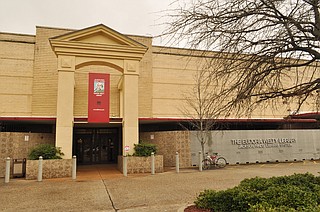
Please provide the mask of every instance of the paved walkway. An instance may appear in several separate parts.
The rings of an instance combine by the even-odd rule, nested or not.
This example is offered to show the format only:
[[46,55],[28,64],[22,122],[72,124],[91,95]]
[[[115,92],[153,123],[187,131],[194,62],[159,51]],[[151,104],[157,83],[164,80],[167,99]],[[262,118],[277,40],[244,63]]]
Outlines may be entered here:
[[309,172],[317,176],[320,169],[320,161],[304,161],[304,162],[269,164],[240,165],[228,166],[223,169],[211,170],[200,172],[196,169],[182,169],[177,175],[174,168],[165,172],[154,175],[146,174],[134,174],[124,177],[114,166],[106,165],[87,167],[79,167],[77,174],[77,180],[74,181],[66,178],[45,180],[38,182],[31,180],[13,179],[6,185],[3,178],[0,179],[0,211],[107,211],[132,212],[137,211],[141,212],[156,211],[176,211],[187,204],[193,203],[197,195],[205,189],[214,189],[219,190],[236,186],[243,179],[257,176],[266,177],[286,175]]

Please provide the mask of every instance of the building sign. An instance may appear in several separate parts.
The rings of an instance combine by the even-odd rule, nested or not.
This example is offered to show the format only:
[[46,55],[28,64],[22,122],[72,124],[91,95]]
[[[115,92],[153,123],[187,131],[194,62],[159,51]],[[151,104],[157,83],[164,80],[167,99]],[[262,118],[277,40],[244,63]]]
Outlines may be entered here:
[[88,99],[88,122],[91,123],[107,123],[109,122],[109,118],[110,86],[110,75],[108,74],[93,73],[89,73],[89,78]]
[[266,139],[231,139],[231,144],[233,145],[237,145],[238,147],[238,149],[247,149],[266,148],[271,148],[288,147],[292,147],[292,143],[293,144],[297,142],[295,138],[270,138]]

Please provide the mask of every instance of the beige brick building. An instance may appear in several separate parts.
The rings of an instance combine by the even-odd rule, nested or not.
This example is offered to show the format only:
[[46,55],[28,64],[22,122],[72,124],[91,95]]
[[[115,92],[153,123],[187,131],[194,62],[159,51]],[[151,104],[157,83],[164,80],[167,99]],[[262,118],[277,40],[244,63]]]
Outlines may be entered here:
[[[190,50],[156,46],[152,46],[152,37],[124,35],[103,25],[99,25],[80,30],[62,29],[46,27],[36,27],[36,35],[27,35],[4,33],[0,33],[0,125],[1,159],[8,156],[14,157],[8,150],[9,132],[22,133],[11,137],[27,143],[28,139],[22,134],[37,133],[37,143],[42,139],[61,147],[67,159],[77,154],[78,162],[83,164],[112,163],[117,161],[117,156],[127,153],[133,153],[133,146],[141,139],[158,144],[167,166],[173,165],[174,155],[176,151],[182,152],[184,166],[191,166],[189,138],[188,132],[180,133],[181,128],[179,124],[187,117],[181,112],[181,107],[184,103],[185,94],[194,86],[194,76],[205,57],[190,56]],[[110,122],[102,123],[88,123],[88,89],[89,73],[101,73],[110,74],[110,101],[109,114]],[[231,129],[273,129],[286,128],[287,123],[282,120],[288,114],[287,107],[280,107],[276,111],[269,108],[262,108],[253,112],[250,119],[245,122],[234,119],[227,120]],[[302,122],[312,128],[316,121],[310,119],[303,121],[299,120],[295,126]],[[312,105],[304,111],[314,111]]]

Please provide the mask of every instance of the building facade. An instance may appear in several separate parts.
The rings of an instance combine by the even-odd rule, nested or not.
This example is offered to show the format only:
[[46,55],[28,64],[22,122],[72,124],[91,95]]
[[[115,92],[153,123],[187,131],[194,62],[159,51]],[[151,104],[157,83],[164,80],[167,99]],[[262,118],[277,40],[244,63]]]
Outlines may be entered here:
[[[0,117],[1,159],[8,157],[24,157],[16,152],[22,149],[25,153],[33,146],[39,143],[52,143],[61,148],[67,159],[77,154],[78,162],[83,164],[106,163],[116,163],[118,155],[132,154],[134,146],[141,139],[154,142],[156,132],[168,132],[161,134],[162,144],[161,150],[165,157],[166,165],[171,166],[175,151],[180,151],[184,156],[184,166],[192,166],[188,132],[181,131],[180,123],[186,119],[181,107],[184,103],[185,95],[194,85],[194,75],[199,69],[199,65],[207,58],[197,55],[196,50],[191,57],[190,50],[157,46],[153,46],[151,37],[128,35],[124,35],[103,25],[97,25],[80,30],[76,30],[45,27],[36,27],[36,35],[26,35],[6,33],[0,33]],[[230,129],[244,130],[267,129],[309,128],[317,128],[317,121],[314,116],[303,119],[293,119],[289,122],[282,118],[288,115],[288,108],[282,105],[276,110],[267,107],[261,108],[253,112],[250,119],[231,119],[222,121],[227,122]],[[108,99],[105,108],[98,108],[104,103],[99,100],[100,93],[90,90],[92,86],[99,86],[102,79]],[[108,120],[99,120],[91,119],[91,112],[96,112],[96,119],[103,117]],[[308,108],[304,108],[305,111],[314,111],[313,104]],[[90,82],[90,74],[94,78]],[[94,94],[91,100],[90,93]],[[99,113],[103,110],[108,113]]]

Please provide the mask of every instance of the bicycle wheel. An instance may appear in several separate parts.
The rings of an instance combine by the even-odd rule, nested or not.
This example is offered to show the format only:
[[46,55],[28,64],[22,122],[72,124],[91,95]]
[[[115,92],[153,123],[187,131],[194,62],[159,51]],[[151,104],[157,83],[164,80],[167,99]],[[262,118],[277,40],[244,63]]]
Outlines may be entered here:
[[225,158],[221,157],[218,157],[215,161],[215,166],[218,168],[224,168],[225,167],[227,163]]
[[208,159],[204,159],[202,162],[202,168],[205,170],[209,169],[211,164],[209,160]]

